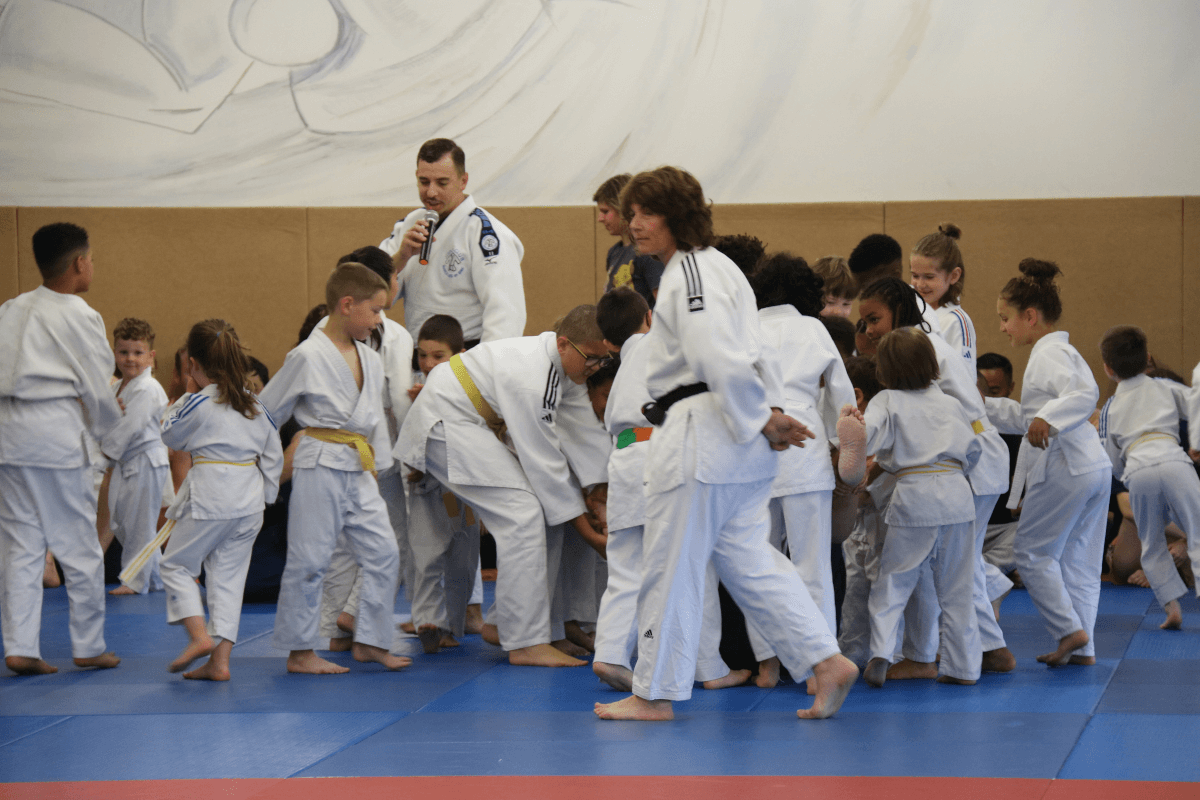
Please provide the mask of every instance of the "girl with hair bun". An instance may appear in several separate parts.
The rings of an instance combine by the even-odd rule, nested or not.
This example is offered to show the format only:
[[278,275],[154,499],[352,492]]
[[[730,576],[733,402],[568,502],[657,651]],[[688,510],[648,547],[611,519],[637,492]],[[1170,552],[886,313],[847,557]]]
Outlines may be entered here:
[[1055,279],[1062,271],[1052,262],[1026,258],[1018,265],[1022,275],[1008,281],[996,302],[1001,328],[1015,347],[1032,347],[1023,379],[1020,403],[1002,398],[988,398],[988,414],[1002,432],[1024,434],[1009,503],[1013,508],[1025,494],[1014,543],[1017,566],[1034,603],[1058,643],[1055,651],[1039,656],[1037,660],[1052,666],[1095,663],[1093,632],[1099,598],[1101,562],[1111,481],[1112,466],[1089,419],[1095,410],[1100,393],[1090,368],[1057,325],[1063,309]]
[[[215,318],[195,324],[187,337],[187,362],[183,368],[188,390],[168,409],[162,424],[163,441],[172,449],[191,453],[193,465],[167,514],[168,522],[163,531],[171,536],[160,567],[166,591],[168,623],[184,625],[190,643],[168,667],[169,672],[183,672],[197,657],[212,656],[205,665],[184,675],[188,679],[228,681],[230,652],[237,636],[244,587],[254,541],[261,528],[264,506],[276,499],[284,456],[275,423],[248,387],[250,362],[232,326]],[[205,624],[204,610],[196,580],[202,566],[205,570],[209,621]]]
[[958,243],[962,231],[953,223],[942,223],[936,232],[923,237],[915,246],[910,257],[911,285],[935,313],[940,327],[936,331],[967,360],[971,375],[976,372],[977,342],[973,324],[969,316],[961,306],[961,299],[965,277],[965,267]]
[[[780,252],[762,260],[750,280],[758,305],[764,350],[782,366],[785,402],[783,412],[798,420],[817,436],[803,448],[790,448],[780,453],[769,505],[771,519],[770,542],[781,551],[786,537],[791,562],[832,632],[837,629],[831,562],[832,510],[835,481],[829,449],[842,405],[855,405],[855,395],[838,350],[819,316],[824,308],[823,280],[810,269],[803,258]],[[758,629],[748,619],[747,630],[756,658],[760,663],[758,685],[768,688],[777,684],[780,662]]]

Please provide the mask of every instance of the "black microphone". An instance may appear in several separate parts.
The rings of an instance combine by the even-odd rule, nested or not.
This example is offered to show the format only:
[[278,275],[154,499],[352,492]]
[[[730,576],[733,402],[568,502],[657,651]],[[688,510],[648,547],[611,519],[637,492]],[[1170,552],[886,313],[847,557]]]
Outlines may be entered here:
[[439,213],[433,210],[426,210],[425,214],[426,230],[427,236],[426,240],[422,243],[419,254],[419,263],[422,265],[428,265],[430,250],[433,238],[433,234],[434,228],[439,220]]

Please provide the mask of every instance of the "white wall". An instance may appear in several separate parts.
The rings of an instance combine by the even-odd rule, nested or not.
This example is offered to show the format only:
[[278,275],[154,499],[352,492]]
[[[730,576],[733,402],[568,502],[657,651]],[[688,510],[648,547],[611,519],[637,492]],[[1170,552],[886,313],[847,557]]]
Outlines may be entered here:
[[1127,196],[1200,194],[1200,4],[1192,0],[858,0],[421,0],[0,0],[0,206],[415,205],[412,171],[416,148],[428,137],[451,136],[467,150],[472,191],[487,205],[587,204],[596,185],[610,174],[672,163],[693,171],[717,203]]

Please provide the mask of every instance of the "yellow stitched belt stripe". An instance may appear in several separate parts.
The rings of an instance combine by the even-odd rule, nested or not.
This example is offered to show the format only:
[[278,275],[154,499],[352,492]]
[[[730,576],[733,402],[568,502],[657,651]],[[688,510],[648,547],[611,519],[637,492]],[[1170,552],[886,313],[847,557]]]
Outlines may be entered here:
[[258,465],[256,460],[244,461],[227,461],[203,458],[193,458],[192,465],[209,464],[218,464],[245,467],[250,467]]
[[1177,443],[1177,439],[1169,434],[1161,432],[1148,432],[1138,437],[1129,447],[1129,452],[1140,445],[1150,441],[1159,440],[1168,440]]
[[305,429],[306,435],[323,442],[349,445],[355,448],[358,452],[362,469],[369,472],[375,470],[375,460],[373,448],[364,435],[340,429],[316,428],[310,427]]
[[156,549],[160,549],[169,537],[176,521],[172,519],[166,522],[153,539],[140,550],[119,576],[120,581],[130,587],[140,591],[142,587],[133,585],[132,580],[144,568]]
[[484,420],[488,428],[502,441],[504,440],[505,423],[483,397],[470,375],[459,355],[454,355],[448,362],[457,379],[479,414]]
[[894,474],[898,477],[906,475],[919,474],[934,474],[958,472],[962,472],[962,466],[960,462],[954,459],[946,459],[933,464],[912,466],[900,469]]
[[984,423],[980,420],[973,420],[971,424],[973,431],[977,436],[983,433],[985,429]]

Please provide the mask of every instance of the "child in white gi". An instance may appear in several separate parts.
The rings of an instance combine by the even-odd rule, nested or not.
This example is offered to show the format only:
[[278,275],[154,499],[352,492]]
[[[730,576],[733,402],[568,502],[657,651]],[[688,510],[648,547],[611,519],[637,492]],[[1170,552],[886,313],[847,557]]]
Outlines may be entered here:
[[1025,258],[1019,266],[1023,276],[1009,280],[996,303],[1002,330],[1015,346],[1032,346],[1023,379],[1020,404],[1001,398],[987,398],[988,415],[1002,432],[1025,434],[1009,501],[1010,508],[1020,502],[1022,485],[1025,493],[1014,546],[1019,572],[1034,603],[1058,643],[1056,650],[1037,657],[1050,666],[1095,664],[1093,633],[1100,592],[1100,572],[1111,481],[1112,465],[1089,418],[1095,411],[1100,392],[1088,364],[1068,342],[1068,334],[1055,328],[1063,309],[1054,277],[1062,271],[1051,262]]
[[731,260],[708,245],[713,240],[711,210],[695,177],[674,167],[664,167],[635,176],[621,195],[622,210],[639,249],[666,263],[657,301],[655,324],[641,346],[648,347],[647,388],[657,402],[647,408],[657,424],[646,458],[646,523],[643,545],[643,580],[638,600],[639,652],[631,696],[615,703],[595,705],[595,713],[603,719],[667,720],[675,717],[671,703],[691,696],[702,619],[695,611],[702,601],[705,572],[711,558],[734,600],[760,629],[791,673],[801,675],[812,669],[818,682],[813,707],[797,712],[801,718],[825,718],[838,710],[859,672],[839,653],[834,636],[789,561],[768,543],[768,501],[777,463],[775,451],[812,437],[803,425],[781,411],[784,401],[779,365],[763,357],[756,303],[744,275]]
[[1128,489],[1141,545],[1141,567],[1167,617],[1160,628],[1178,630],[1183,625],[1179,599],[1187,592],[1162,533],[1167,521],[1176,520],[1188,535],[1188,548],[1194,574],[1200,574],[1200,479],[1179,441],[1179,419],[1187,417],[1188,388],[1174,381],[1152,378],[1145,374],[1148,358],[1146,334],[1135,326],[1117,326],[1107,331],[1100,344],[1106,375],[1120,383],[1100,414],[1099,436],[1117,472]]
[[[116,456],[109,485],[108,501],[112,533],[122,545],[122,573],[126,570],[135,557],[156,534],[165,485],[169,477],[168,453],[160,434],[160,422],[167,405],[167,395],[151,372],[155,358],[153,329],[143,319],[127,318],[121,321],[113,331],[117,367],[123,379],[112,388],[125,409],[122,421],[105,439],[102,449]],[[160,568],[161,553],[155,549],[138,572],[129,576],[129,581],[111,590],[111,595],[130,595],[163,589]]]
[[[633,690],[632,658],[638,646],[637,600],[642,581],[642,550],[645,520],[644,469],[648,440],[653,433],[640,409],[651,400],[646,385],[646,357],[645,336],[650,330],[650,309],[639,293],[625,287],[607,292],[597,303],[597,321],[608,343],[621,352],[620,366],[608,395],[604,423],[615,442],[609,456],[608,539],[606,550],[609,577],[601,602],[596,634],[593,672],[610,686],[623,691]],[[749,670],[731,671],[719,654],[722,626],[716,569],[710,562],[706,572],[701,626],[695,677],[708,690],[740,685],[750,678]]]
[[274,638],[274,646],[290,651],[287,671],[320,674],[345,673],[347,669],[317,656],[313,650],[318,634],[322,582],[338,536],[346,534],[362,574],[352,653],[357,661],[375,661],[392,670],[412,664],[410,659],[389,654],[395,633],[392,618],[398,572],[398,548],[374,474],[391,466],[387,426],[382,404],[383,368],[378,354],[363,342],[379,324],[388,301],[388,287],[383,278],[361,264],[349,263],[336,266],[325,287],[329,318],[323,332],[311,336],[292,350],[259,399],[274,419],[294,418],[306,428],[293,459],[293,489],[289,506],[288,553],[279,596]]
[[[168,513],[169,541],[162,562],[162,577],[167,589],[167,619],[170,624],[183,624],[190,642],[168,668],[169,672],[183,672],[193,660],[212,654],[206,665],[183,675],[188,679],[228,681],[230,652],[237,638],[244,587],[254,541],[262,527],[263,509],[277,497],[284,456],[275,424],[248,388],[249,361],[231,325],[216,319],[194,324],[187,339],[187,392],[171,406],[161,424],[162,438],[173,449],[191,453],[193,466]],[[204,609],[196,579],[204,567],[209,621],[205,626]]]
[[58,670],[40,657],[40,626],[43,595],[42,580],[47,550],[52,551],[64,570],[70,607],[70,632],[74,664],[83,667],[115,667],[121,659],[104,648],[105,595],[102,552],[96,535],[96,497],[91,488],[89,460],[83,444],[85,431],[100,440],[118,424],[122,413],[108,385],[114,362],[100,315],[76,295],[87,291],[93,279],[92,254],[85,229],[69,223],[55,223],[39,229],[33,236],[33,251],[44,285],[0,305],[0,419],[0,577],[3,638],[6,666],[18,674],[49,674]]
[[[414,582],[411,588],[413,625],[426,653],[435,653],[442,647],[458,646],[456,638],[465,632],[466,605],[473,592],[479,556],[480,529],[474,512],[427,473],[410,483],[410,541],[414,558]],[[447,315],[433,315],[422,325],[417,344],[419,366],[426,379],[434,367],[464,352],[462,329],[454,318]],[[412,398],[417,398],[422,384],[414,387]]]
[[970,375],[974,375],[976,368],[977,344],[973,322],[961,305],[961,299],[965,278],[965,267],[958,243],[962,231],[955,225],[947,223],[939,226],[938,231],[919,240],[910,257],[911,282],[914,289],[935,313],[940,326],[935,331],[967,361]]
[[[831,559],[832,512],[835,481],[830,454],[830,441],[835,437],[839,409],[854,402],[854,392],[839,353],[819,316],[824,306],[822,283],[803,260],[782,252],[761,261],[751,280],[758,304],[765,354],[780,364],[784,380],[785,410],[817,436],[803,448],[790,448],[780,454],[770,502],[772,545],[789,554],[792,563],[832,631],[837,631]],[[758,685],[768,689],[778,682],[779,660],[752,622],[746,628],[759,665]]]
[[537,666],[581,666],[585,663],[551,647],[546,527],[569,522],[591,546],[603,550],[604,540],[589,524],[580,487],[571,476],[554,426],[561,393],[584,393],[585,378],[609,359],[591,306],[580,306],[565,315],[556,332],[483,343],[432,369],[403,426],[394,454],[413,470],[429,474],[475,511],[496,541],[498,569],[494,615],[484,629],[484,638],[508,650],[510,664]]
[[[941,608],[941,647],[940,682],[971,685],[979,678],[981,653],[976,615],[972,598],[976,556],[973,549],[974,500],[966,477],[980,457],[981,446],[961,405],[937,388],[938,360],[929,337],[914,327],[901,327],[880,338],[876,353],[880,382],[887,388],[872,399],[864,416],[866,453],[876,456],[876,463],[898,477],[884,517],[889,528],[880,559],[879,577],[870,590],[871,658],[864,673],[866,681],[877,688],[885,683],[901,617],[925,565],[930,564],[937,600]],[[843,444],[849,451],[848,432],[854,426],[841,426]],[[842,413],[855,416],[858,411],[849,405]],[[843,461],[838,467],[844,477],[848,468]]]

